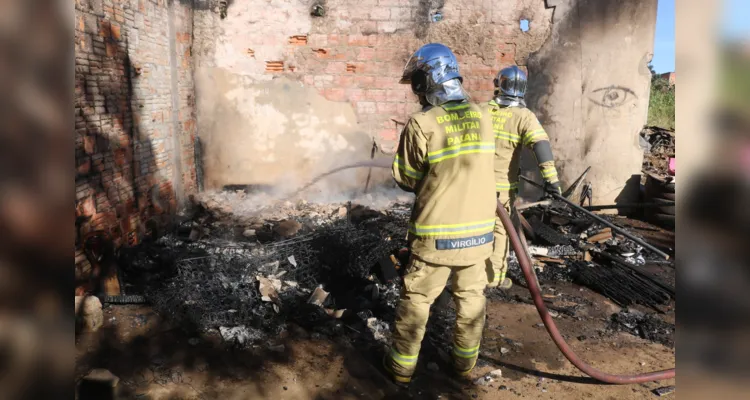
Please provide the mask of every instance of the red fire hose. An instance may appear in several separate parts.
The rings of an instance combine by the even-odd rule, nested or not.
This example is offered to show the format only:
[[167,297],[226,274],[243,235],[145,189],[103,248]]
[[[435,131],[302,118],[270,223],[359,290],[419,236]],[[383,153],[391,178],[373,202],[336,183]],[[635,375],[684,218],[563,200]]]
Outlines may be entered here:
[[[613,375],[597,370],[580,359],[566,343],[556,326],[544,303],[538,283],[532,269],[531,261],[524,250],[518,235],[505,208],[498,202],[497,213],[509,236],[511,244],[521,266],[536,308],[547,330],[557,347],[572,364],[585,374],[601,382],[612,384],[631,384],[670,379],[675,378],[675,368],[636,375]],[[301,189],[297,193],[305,189],[324,177],[344,169],[368,166],[382,168],[390,168],[390,163],[386,164],[374,161],[367,161],[337,168],[318,177]]]
[[522,247],[520,239],[505,208],[498,201],[497,213],[510,239],[511,244],[521,266],[536,308],[547,330],[557,347],[574,366],[587,375],[601,382],[613,384],[631,384],[670,379],[675,377],[675,368],[636,375],[613,375],[598,370],[589,365],[579,358],[564,340],[550,314],[543,300],[538,283],[532,269],[531,261]]

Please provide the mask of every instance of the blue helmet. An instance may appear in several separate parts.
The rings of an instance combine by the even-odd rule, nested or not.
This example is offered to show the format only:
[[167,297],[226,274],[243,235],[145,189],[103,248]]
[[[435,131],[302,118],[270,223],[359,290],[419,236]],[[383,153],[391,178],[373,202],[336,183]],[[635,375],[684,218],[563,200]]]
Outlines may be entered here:
[[527,87],[527,75],[516,65],[505,68],[500,71],[494,81],[495,86],[499,91],[501,96],[506,96],[520,98],[522,99],[525,95]]
[[431,43],[423,46],[417,50],[407,62],[402,75],[401,83],[410,83],[414,94],[424,95],[429,103],[436,106],[449,101],[465,100],[468,96],[461,86],[463,79],[460,74],[457,60],[452,51],[445,45],[438,43]]

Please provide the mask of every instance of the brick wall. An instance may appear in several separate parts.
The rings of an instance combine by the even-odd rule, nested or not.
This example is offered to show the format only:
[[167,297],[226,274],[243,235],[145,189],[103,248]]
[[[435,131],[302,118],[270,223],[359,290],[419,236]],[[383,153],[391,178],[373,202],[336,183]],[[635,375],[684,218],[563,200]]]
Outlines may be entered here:
[[[523,65],[529,53],[539,48],[549,35],[552,9],[545,9],[544,1],[514,0],[499,3],[488,0],[442,1],[399,0],[362,0],[355,2],[340,0],[318,1],[326,13],[321,17],[310,16],[310,4],[287,0],[236,0],[229,3],[225,19],[218,16],[216,2],[204,1],[207,11],[195,13],[196,63],[200,67],[223,68],[240,75],[259,81],[285,76],[315,88],[329,100],[350,103],[363,127],[386,148],[392,148],[403,123],[419,107],[409,87],[398,83],[407,58],[421,45],[430,42],[441,42],[451,47],[458,56],[465,87],[475,99],[483,101],[491,98],[493,89],[492,78],[500,68],[517,63]],[[519,24],[520,18],[531,19],[531,30],[522,33]],[[439,11],[442,19],[434,18]]]
[[670,86],[675,84],[676,76],[675,72],[666,72],[668,73],[664,73],[660,74],[660,78],[665,79],[667,80]]
[[[146,221],[153,219],[157,225],[162,225],[176,208],[183,193],[195,189],[193,146],[195,136],[194,91],[192,77],[192,9],[176,3],[170,13],[167,0],[75,0],[75,82],[76,200],[77,232],[83,233],[101,229],[110,234],[116,245],[137,243],[145,232]],[[77,245],[76,258],[77,273],[88,266]],[[176,74],[176,85],[172,85],[172,74]],[[170,60],[171,50],[177,56]]]
[[[523,65],[527,54],[540,46],[549,34],[552,9],[545,9],[543,0],[512,0],[499,7],[489,0],[446,1],[434,0],[362,0],[355,3],[343,0],[318,0],[326,12],[321,16],[311,16],[312,4],[290,0],[204,0],[182,1],[154,0],[75,0],[75,73],[76,201],[77,229],[80,234],[101,229],[111,235],[116,245],[139,243],[150,224],[163,227],[188,193],[196,189],[194,146],[199,121],[213,119],[213,115],[198,116],[201,88],[193,81],[197,68],[219,68],[245,82],[262,82],[282,77],[300,82],[328,100],[352,107],[360,134],[363,129],[387,151],[392,149],[404,122],[419,107],[408,86],[397,84],[408,57],[423,43],[441,42],[453,48],[460,61],[465,86],[476,100],[488,100],[492,93],[492,77],[499,68],[515,63]],[[209,124],[200,136],[222,135],[222,124]],[[518,26],[520,17],[532,20],[531,31],[523,33]],[[85,266],[84,257],[77,251],[76,263]],[[370,144],[364,142],[362,155],[369,154]]]

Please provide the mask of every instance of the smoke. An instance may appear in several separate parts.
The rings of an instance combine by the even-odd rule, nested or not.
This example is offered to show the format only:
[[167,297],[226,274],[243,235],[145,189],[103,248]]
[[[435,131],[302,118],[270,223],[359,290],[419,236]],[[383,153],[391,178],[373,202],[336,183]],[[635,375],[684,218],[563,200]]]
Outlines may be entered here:
[[261,216],[280,216],[287,217],[291,214],[290,209],[303,202],[309,204],[321,206],[320,211],[329,214],[348,202],[365,206],[375,210],[388,210],[396,204],[406,204],[414,202],[414,195],[392,187],[381,185],[372,188],[366,193],[359,191],[330,193],[320,189],[316,184],[305,190],[290,196],[288,192],[284,192],[276,188],[266,191],[246,193],[242,190],[215,190],[203,192],[195,196],[195,200],[211,209],[222,210],[240,220]]

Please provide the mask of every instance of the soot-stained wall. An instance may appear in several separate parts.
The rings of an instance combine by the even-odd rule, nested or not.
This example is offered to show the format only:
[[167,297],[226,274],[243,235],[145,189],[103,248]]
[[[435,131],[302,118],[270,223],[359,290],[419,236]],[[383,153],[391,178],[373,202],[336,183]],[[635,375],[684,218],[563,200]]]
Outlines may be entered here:
[[[109,236],[116,246],[137,244],[146,232],[147,221],[156,229],[166,226],[189,192],[196,188],[193,140],[195,136],[194,92],[191,48],[192,42],[192,6],[190,2],[175,2],[163,0],[75,0],[75,192],[76,231],[81,237],[98,230]],[[90,269],[79,240],[76,244],[76,277],[84,280]]]
[[[637,201],[640,175],[643,152],[638,143],[639,133],[646,122],[651,74],[647,66],[652,56],[656,16],[657,0],[548,0],[547,5],[555,7],[552,35],[539,51],[529,58],[530,85],[527,102],[550,134],[552,145],[563,182],[571,183],[590,165],[591,169],[587,177],[593,187],[593,202],[599,204],[625,203]],[[527,157],[525,167],[533,173],[533,165]]]
[[[195,160],[194,138],[202,139],[206,188],[233,184],[277,184],[282,181],[294,186],[331,167],[370,158],[373,140],[384,153],[393,149],[402,125],[418,106],[408,86],[397,84],[408,56],[422,44],[439,41],[451,47],[459,58],[465,86],[476,101],[487,101],[492,95],[492,79],[499,69],[515,63],[528,68],[530,75],[528,102],[549,132],[564,182],[569,183],[590,165],[595,202],[625,201],[635,194],[626,185],[640,170],[641,154],[637,134],[646,119],[649,84],[648,64],[653,46],[656,0],[502,0],[362,0],[357,2],[336,0],[75,0],[75,76],[76,210],[80,231],[105,230],[120,244],[138,242],[148,220],[162,222],[179,209],[182,201],[199,186]],[[348,174],[339,180],[361,186],[360,174]],[[529,20],[529,31],[522,32],[519,21]]]
[[[269,184],[293,176],[302,181],[333,166],[370,158],[373,139],[384,153],[393,150],[402,126],[419,106],[408,85],[398,84],[406,60],[421,44],[440,41],[452,48],[459,58],[465,86],[476,101],[488,101],[493,93],[492,80],[497,69],[517,63],[524,65],[529,54],[540,49],[551,33],[552,10],[539,0],[492,1],[488,0],[450,1],[432,0],[363,0],[359,1],[235,0],[226,2],[200,2],[206,6],[197,7],[194,19],[194,49],[199,135],[205,146],[206,188],[216,188],[229,184]],[[530,20],[530,29],[524,33],[520,27],[520,19]],[[313,9],[322,11],[315,17]]]

